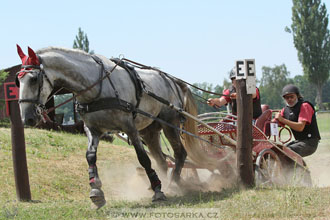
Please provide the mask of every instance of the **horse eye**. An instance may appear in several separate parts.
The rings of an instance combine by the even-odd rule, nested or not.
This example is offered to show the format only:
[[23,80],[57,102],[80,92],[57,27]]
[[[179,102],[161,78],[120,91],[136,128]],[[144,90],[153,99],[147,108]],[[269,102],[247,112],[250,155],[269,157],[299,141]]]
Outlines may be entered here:
[[32,78],[31,76],[31,81],[34,82],[36,82],[38,78],[38,76],[33,76]]

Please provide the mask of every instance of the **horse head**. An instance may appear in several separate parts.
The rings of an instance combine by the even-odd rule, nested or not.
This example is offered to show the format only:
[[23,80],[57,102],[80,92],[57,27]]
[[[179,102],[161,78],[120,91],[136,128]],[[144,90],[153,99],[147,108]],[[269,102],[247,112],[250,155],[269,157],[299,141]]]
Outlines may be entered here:
[[41,118],[43,110],[44,111],[47,100],[52,91],[52,84],[48,78],[43,68],[41,60],[33,50],[28,46],[28,56],[24,54],[24,53],[18,44],[17,46],[18,54],[22,61],[21,69],[16,75],[16,85],[20,88],[19,93],[19,101],[21,117],[24,124],[32,126],[36,125]]

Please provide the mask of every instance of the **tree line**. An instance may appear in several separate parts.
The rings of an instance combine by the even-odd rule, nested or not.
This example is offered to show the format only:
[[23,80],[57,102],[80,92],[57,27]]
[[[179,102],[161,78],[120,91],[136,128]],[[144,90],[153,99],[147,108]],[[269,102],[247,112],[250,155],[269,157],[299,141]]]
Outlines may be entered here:
[[[261,99],[262,103],[267,104],[274,109],[283,107],[283,101],[281,95],[282,88],[287,84],[291,83],[297,85],[305,99],[311,102],[320,109],[330,109],[330,84],[329,80],[330,68],[330,33],[328,28],[329,22],[327,10],[325,4],[318,0],[292,0],[292,23],[290,27],[285,27],[285,31],[292,34],[294,45],[297,50],[298,58],[303,68],[303,75],[299,75],[289,79],[290,73],[284,64],[271,67],[262,66],[262,77],[258,82],[261,95]],[[196,100],[199,109],[199,113],[215,111],[220,110],[208,106],[205,101],[209,98],[213,98],[218,96],[213,95],[191,88]],[[81,49],[90,54],[94,54],[94,51],[89,49],[89,42],[86,32],[85,34],[79,26],[78,32],[73,43],[73,48]],[[229,88],[230,82],[224,79],[224,85],[215,85],[204,82],[193,84],[196,86],[206,90],[221,94],[225,88]],[[0,72],[0,82],[6,75]],[[225,107],[219,109],[225,111]],[[63,112],[67,111],[63,109]]]
[[[289,79],[290,73],[284,64],[273,67],[262,67],[262,77],[259,83],[259,87],[261,94],[261,102],[267,104],[272,108],[280,108],[284,105],[281,95],[282,88],[287,84],[294,84],[299,87],[300,91],[305,99],[313,103],[318,108],[322,110],[329,109],[329,105],[330,85],[329,81],[330,69],[330,32],[328,28],[329,24],[329,16],[325,4],[318,0],[292,0],[292,23],[290,27],[285,27],[285,31],[292,34],[294,45],[297,50],[297,56],[303,68],[303,75],[299,75]],[[202,92],[193,90],[200,98],[196,98],[200,113],[213,110],[206,107],[201,104],[202,100],[211,96]],[[219,92],[219,88],[226,88],[225,82],[222,87],[217,85],[213,88],[212,84],[202,83],[196,84],[203,88],[208,88],[211,90]]]
[[[285,104],[281,95],[282,89],[285,85],[290,84],[294,84],[299,88],[301,93],[305,100],[309,100],[312,104],[316,105],[317,88],[310,82],[307,76],[303,75],[297,75],[290,79],[290,73],[287,69],[286,64],[276,65],[273,67],[262,66],[262,76],[260,80],[257,80],[257,84],[260,91],[261,103],[269,105],[271,109],[278,109],[283,108]],[[192,92],[194,96],[197,107],[198,105],[198,110],[199,114],[207,112],[220,111],[226,111],[226,106],[218,109],[211,107],[206,104],[206,100],[209,98],[219,97],[219,95],[213,95],[191,87]],[[215,85],[205,82],[192,84],[195,86],[205,90],[220,94],[222,94],[224,89],[229,88],[230,82],[225,78],[223,85]],[[322,97],[324,109],[330,110],[330,78],[324,84],[322,91]]]
[[[295,84],[300,90],[305,99],[311,102],[320,109],[329,109],[330,97],[330,84],[329,80],[330,68],[330,33],[328,27],[329,22],[327,10],[325,4],[318,0],[292,0],[292,23],[289,27],[285,27],[285,31],[292,34],[294,45],[297,50],[297,56],[303,68],[303,75],[299,75],[289,79],[290,73],[284,64],[271,67],[262,66],[262,78],[258,81],[261,97],[261,102],[270,106],[271,108],[276,109],[283,107],[284,104],[281,95],[282,88],[287,84]],[[220,111],[206,104],[206,99],[216,97],[216,96],[191,88],[196,100],[199,109],[199,113],[215,111]],[[80,49],[92,54],[95,52],[89,50],[89,41],[87,36],[79,26],[78,34],[74,41],[73,48]],[[205,82],[193,84],[196,86],[206,90],[221,94],[225,88],[229,88],[230,82],[225,79],[223,85],[213,85]],[[225,111],[225,107],[219,109]]]

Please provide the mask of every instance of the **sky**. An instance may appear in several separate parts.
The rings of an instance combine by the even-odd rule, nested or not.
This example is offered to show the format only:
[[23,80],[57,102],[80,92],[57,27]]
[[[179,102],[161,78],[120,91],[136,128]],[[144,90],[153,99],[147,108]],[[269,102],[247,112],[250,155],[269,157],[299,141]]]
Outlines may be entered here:
[[[262,66],[272,67],[285,64],[292,77],[302,74],[302,68],[297,57],[297,52],[294,46],[292,35],[284,31],[286,26],[290,27],[292,22],[291,17],[292,0],[284,0],[269,1],[261,0],[233,0],[229,1],[217,0],[113,0],[85,1],[67,0],[48,1],[42,0],[19,1],[15,0],[2,0],[0,18],[1,36],[0,70],[21,63],[15,47],[18,43],[27,54],[27,45],[36,50],[50,46],[56,46],[71,48],[79,27],[87,34],[90,44],[90,49],[96,53],[110,58],[122,55],[127,58],[143,64],[159,68],[168,73],[190,83],[209,83],[222,85],[224,79],[228,78],[228,73],[234,65],[236,60],[247,59],[255,59],[257,78],[260,79]],[[322,0],[326,5],[329,15],[330,3]]]

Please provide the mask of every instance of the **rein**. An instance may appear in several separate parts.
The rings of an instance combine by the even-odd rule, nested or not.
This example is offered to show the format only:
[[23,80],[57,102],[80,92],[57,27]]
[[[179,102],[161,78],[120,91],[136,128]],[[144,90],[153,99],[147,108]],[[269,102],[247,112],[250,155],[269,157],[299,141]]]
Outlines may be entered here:
[[[115,65],[110,71],[103,68],[101,69],[102,73],[104,71],[106,73],[103,77],[103,73],[100,78],[100,79],[93,84],[88,87],[84,90],[77,94],[72,96],[71,98],[47,110],[46,113],[47,114],[64,105],[78,97],[82,95],[94,87],[101,82],[106,78],[110,77],[111,74],[115,69],[118,65],[117,62]],[[99,92],[98,96],[99,96],[100,92]],[[102,88],[101,86],[100,88]],[[100,90],[101,92],[101,89]]]
[[[83,112],[89,112],[98,111],[104,108],[108,109],[111,108],[119,109],[127,112],[138,113],[146,117],[150,118],[175,129],[181,132],[185,133],[198,139],[214,146],[218,148],[222,148],[224,147],[213,143],[181,128],[173,125],[134,106],[132,104],[120,99],[116,94],[117,97],[106,98],[92,102],[88,104],[83,104],[77,103],[77,110]],[[35,103],[37,108],[37,114],[41,116],[44,121],[51,121],[48,116],[49,113],[73,100],[82,95],[100,83],[101,83],[99,91],[97,97],[98,98],[101,92],[102,88],[102,81],[107,77],[112,85],[111,81],[109,78],[112,72],[113,72],[120,62],[115,62],[114,67],[110,71],[105,69],[101,60],[98,58],[93,57],[96,63],[100,64],[102,66],[99,80],[94,83],[85,89],[62,103],[50,108],[51,109],[46,109],[44,105],[40,103],[40,93],[42,86],[43,79],[41,79],[41,83],[39,82],[39,88],[37,100],[22,99],[18,102],[28,102]],[[27,65],[25,66],[21,66],[25,69],[23,71],[19,71],[16,75],[17,79],[19,74],[22,74],[21,77],[30,72],[32,73],[37,72],[38,81],[41,76],[45,76],[49,82],[53,89],[54,87],[50,82],[48,78],[41,65]],[[150,96],[180,113],[187,115],[182,109],[175,106],[168,101],[148,90],[144,89],[145,92]],[[181,82],[191,85],[157,69],[150,68],[164,74],[166,76],[171,79],[175,79]],[[26,70],[26,68],[34,68],[31,70]],[[103,72],[107,73],[103,77]],[[187,116],[192,117],[191,114]]]
[[[224,96],[229,97],[230,95],[223,94],[221,93],[217,93],[206,90],[205,90],[187,82],[169,74],[160,70],[157,68],[149,66],[133,61],[129,59],[123,58],[122,60],[133,64],[137,67],[141,69],[149,69],[157,71],[161,74],[163,74],[169,78],[173,80],[174,79],[180,82],[190,86],[198,90],[202,91],[206,93],[220,96]],[[199,100],[198,101],[203,104],[207,104],[208,100],[205,99],[205,98],[198,95],[194,93],[191,93],[194,95],[204,100],[204,102]],[[222,107],[215,104],[212,106],[214,109],[218,109]]]
[[[40,94],[42,86],[43,80],[41,77],[45,77],[53,89],[54,87],[47,76],[44,70],[43,69],[42,64],[38,65],[22,65],[22,69],[25,69],[16,73],[16,84],[19,88],[19,83],[18,79],[22,77],[24,77],[25,74],[30,73],[35,73],[35,71],[38,78],[39,84],[39,86],[38,95],[36,99],[19,99],[18,103],[25,102],[34,103],[36,106],[38,115],[42,116],[43,121],[51,121],[49,117],[48,116],[49,113],[62,106],[66,104],[80,96],[84,94],[91,89],[100,83],[101,83],[99,92],[98,93],[97,97],[99,96],[102,90],[102,83],[105,78],[109,78],[111,73],[113,72],[118,65],[117,62],[115,65],[110,71],[105,69],[102,64],[102,66],[99,79],[93,84],[88,87],[84,90],[65,101],[49,109],[46,109],[45,105],[41,104],[40,101]],[[93,57],[96,63],[100,64],[98,59]],[[28,68],[32,68],[32,70],[25,70]],[[103,72],[107,73],[103,77]],[[48,99],[46,103],[49,101]],[[41,60],[40,57],[39,60]]]
[[164,74],[165,75],[170,78],[172,78],[183,83],[192,87],[196,89],[204,92],[210,94],[221,96],[229,96],[224,94],[212,92],[207,90],[205,90],[187,82],[169,74],[154,67],[148,66],[145,65],[131,60],[129,59],[123,58],[122,60],[129,62],[133,64],[138,65],[136,66],[142,69],[149,69],[157,71]]

